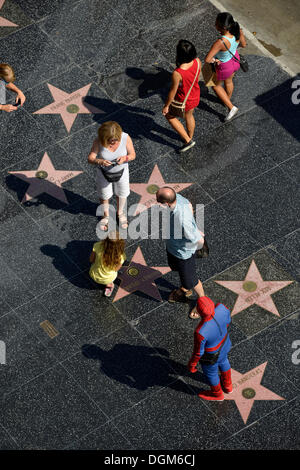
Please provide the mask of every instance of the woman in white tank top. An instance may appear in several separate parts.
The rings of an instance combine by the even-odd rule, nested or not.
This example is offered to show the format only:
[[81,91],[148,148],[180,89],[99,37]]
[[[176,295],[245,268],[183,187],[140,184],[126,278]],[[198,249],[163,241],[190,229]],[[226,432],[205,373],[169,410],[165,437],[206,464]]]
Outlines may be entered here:
[[[102,124],[98,130],[98,137],[94,140],[91,151],[88,156],[88,162],[97,166],[97,187],[101,205],[103,210],[103,217],[100,222],[100,229],[104,231],[108,231],[109,217],[109,200],[115,193],[117,200],[117,213],[120,227],[126,229],[128,226],[127,218],[124,210],[127,198],[130,193],[128,162],[134,160],[136,156],[132,141],[129,135],[123,132],[121,127],[116,121],[109,121]],[[116,181],[110,182],[114,179]]]

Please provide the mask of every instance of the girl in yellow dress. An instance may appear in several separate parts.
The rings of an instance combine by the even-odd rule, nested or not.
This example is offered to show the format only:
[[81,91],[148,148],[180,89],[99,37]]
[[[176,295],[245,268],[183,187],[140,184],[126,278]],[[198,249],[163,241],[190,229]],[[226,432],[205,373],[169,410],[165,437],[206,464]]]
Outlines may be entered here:
[[125,240],[121,238],[119,232],[115,231],[109,233],[105,239],[95,243],[90,257],[90,261],[92,264],[89,273],[90,277],[96,282],[105,286],[104,296],[110,297],[114,288],[114,280],[117,278],[118,272],[126,259],[124,248],[125,248]]

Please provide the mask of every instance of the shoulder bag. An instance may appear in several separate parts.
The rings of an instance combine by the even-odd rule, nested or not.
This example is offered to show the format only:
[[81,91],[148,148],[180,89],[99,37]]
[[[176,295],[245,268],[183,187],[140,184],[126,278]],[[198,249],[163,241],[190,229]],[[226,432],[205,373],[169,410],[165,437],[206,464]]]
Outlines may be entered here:
[[212,63],[205,62],[205,63],[202,69],[202,74],[206,87],[212,87],[216,86],[216,80],[217,82],[216,74],[216,70],[215,65],[216,64]]
[[169,112],[172,116],[184,118],[185,116],[185,106],[191,91],[194,85],[200,69],[200,62],[198,58],[196,58],[198,66],[197,67],[197,71],[193,82],[183,102],[182,102],[175,100],[172,101],[169,107]]
[[222,38],[221,39],[224,45],[230,54],[231,54],[235,61],[239,62],[242,70],[245,72],[247,72],[249,70],[249,66],[247,61],[243,55],[240,55],[240,60],[237,59],[232,53],[227,46]]

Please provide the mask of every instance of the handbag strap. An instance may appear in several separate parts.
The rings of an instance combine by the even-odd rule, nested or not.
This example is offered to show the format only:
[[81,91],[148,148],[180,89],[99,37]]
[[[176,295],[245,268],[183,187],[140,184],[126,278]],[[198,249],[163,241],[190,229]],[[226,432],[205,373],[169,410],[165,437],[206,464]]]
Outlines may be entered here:
[[194,85],[199,72],[200,66],[200,62],[198,58],[196,59],[197,63],[197,71],[195,77],[191,86],[183,102],[184,106],[186,104],[187,100],[192,89]]
[[227,46],[222,38],[221,39],[221,40],[228,51],[237,62],[240,63],[240,61],[234,56],[236,55],[233,55],[229,48]]

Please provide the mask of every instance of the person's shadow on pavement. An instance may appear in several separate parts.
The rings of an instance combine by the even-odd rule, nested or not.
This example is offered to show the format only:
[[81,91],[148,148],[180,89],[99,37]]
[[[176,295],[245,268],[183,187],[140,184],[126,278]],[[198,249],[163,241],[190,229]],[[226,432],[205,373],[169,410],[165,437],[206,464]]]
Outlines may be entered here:
[[131,78],[135,80],[139,83],[138,88],[138,94],[139,98],[145,98],[150,96],[153,94],[159,94],[163,100],[165,100],[168,92],[169,91],[165,89],[170,86],[171,82],[172,73],[166,70],[159,66],[152,66],[152,68],[157,73],[149,72],[145,72],[143,69],[135,67],[126,67],[126,74]]
[[[111,350],[105,351],[96,345],[88,344],[82,346],[82,353],[86,358],[99,361],[101,372],[116,381],[139,390],[146,390],[151,387],[156,386],[167,387],[192,395],[199,390],[187,385],[182,381],[180,376],[185,376],[190,375],[186,366],[176,362],[170,359],[168,351],[164,349],[144,346],[137,346],[124,343],[120,343],[113,346]],[[204,376],[200,373],[194,374],[197,381],[204,381]]]
[[[95,283],[89,278],[88,271],[90,266],[89,259],[94,243],[93,241],[86,241],[74,240],[67,243],[66,247],[62,248],[56,245],[46,244],[40,247],[41,252],[52,259],[53,266],[67,279],[74,285],[81,288],[92,290],[101,289],[101,287]],[[68,259],[68,263],[65,262],[66,258]]]

